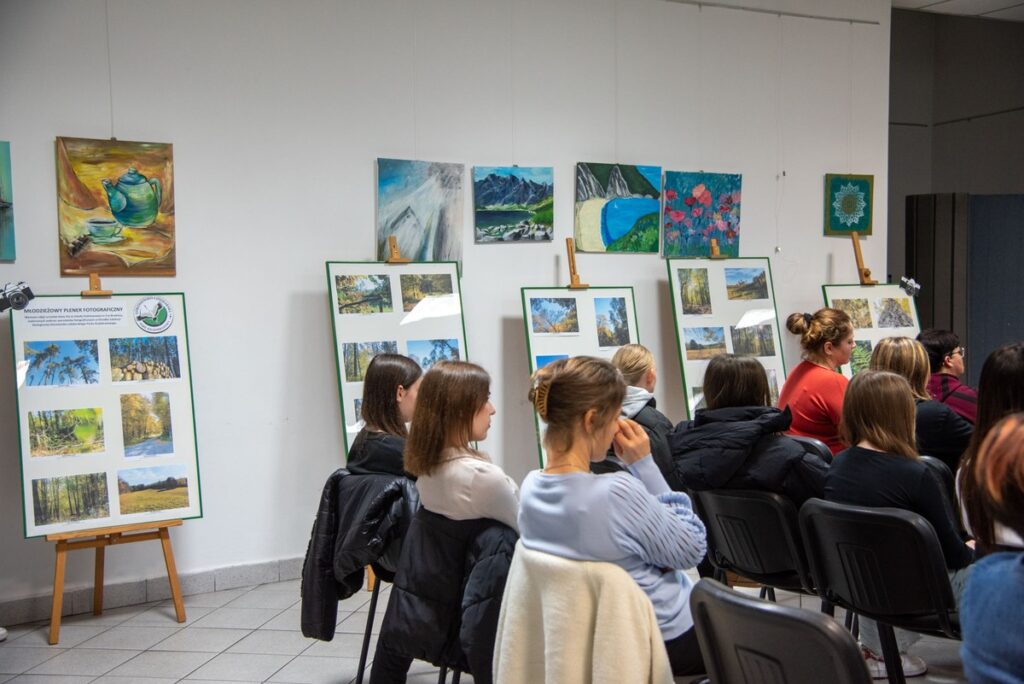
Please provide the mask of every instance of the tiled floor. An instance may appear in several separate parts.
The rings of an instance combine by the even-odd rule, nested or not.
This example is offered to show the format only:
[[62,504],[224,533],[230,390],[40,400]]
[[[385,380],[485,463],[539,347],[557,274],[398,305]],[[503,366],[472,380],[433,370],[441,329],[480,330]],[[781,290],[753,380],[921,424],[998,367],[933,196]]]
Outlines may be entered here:
[[[39,623],[10,627],[8,640],[0,645],[0,684],[172,684],[176,682],[276,682],[296,684],[347,684],[354,680],[371,594],[363,591],[340,604],[337,633],[332,643],[303,638],[300,629],[298,580],[185,597],[188,620],[183,625],[175,622],[173,606],[167,601],[105,611],[101,616],[83,615],[63,619],[59,646],[47,645],[48,623]],[[959,643],[926,637],[911,651],[929,662],[929,674],[910,682],[942,684],[965,682],[958,655]],[[438,681],[437,668],[416,661],[407,681],[419,684]],[[819,602],[812,598],[779,592],[779,602],[816,610]],[[378,605],[375,634],[386,605],[387,592],[384,588]],[[471,684],[473,679],[465,674],[460,681]],[[368,659],[373,656],[374,636]]]

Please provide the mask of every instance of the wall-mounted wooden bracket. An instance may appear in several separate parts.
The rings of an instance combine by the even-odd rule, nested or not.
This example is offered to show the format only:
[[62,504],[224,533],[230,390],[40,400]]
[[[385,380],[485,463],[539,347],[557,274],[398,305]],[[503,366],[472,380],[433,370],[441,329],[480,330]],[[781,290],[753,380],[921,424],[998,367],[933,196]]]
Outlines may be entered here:
[[587,289],[589,285],[581,282],[576,263],[575,256],[575,247],[573,238],[566,238],[566,245],[570,275],[570,280],[569,289]]

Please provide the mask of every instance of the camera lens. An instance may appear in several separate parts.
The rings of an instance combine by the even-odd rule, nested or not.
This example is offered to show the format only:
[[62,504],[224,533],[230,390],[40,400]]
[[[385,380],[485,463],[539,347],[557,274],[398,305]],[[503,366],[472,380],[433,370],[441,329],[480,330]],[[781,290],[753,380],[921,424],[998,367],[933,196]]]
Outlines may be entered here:
[[8,294],[8,301],[11,307],[16,310],[22,310],[27,306],[29,299],[23,292],[13,292]]

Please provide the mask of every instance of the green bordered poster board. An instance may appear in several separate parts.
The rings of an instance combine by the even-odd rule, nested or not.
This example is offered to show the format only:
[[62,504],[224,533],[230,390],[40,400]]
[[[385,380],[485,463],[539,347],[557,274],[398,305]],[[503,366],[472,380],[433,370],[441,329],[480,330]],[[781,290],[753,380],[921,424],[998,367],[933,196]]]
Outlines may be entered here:
[[704,405],[702,386],[704,373],[711,358],[726,353],[755,356],[765,368],[773,404],[777,404],[779,389],[785,379],[785,367],[773,285],[770,260],[764,257],[742,257],[726,259],[668,259],[667,264],[682,377],[689,416]]
[[202,517],[202,509],[185,304],[183,293],[145,293],[90,299],[73,296],[37,296],[24,310],[12,311],[10,321],[16,381],[25,537],[31,537],[120,525]]
[[855,346],[849,363],[841,367],[843,374],[850,377],[860,371],[868,368],[874,345],[883,338],[897,336],[916,337],[920,331],[920,323],[915,299],[907,294],[898,284],[885,284],[869,286],[856,284],[838,284],[822,286],[825,305],[846,312],[850,317],[854,327]]
[[346,454],[353,439],[362,427],[361,410],[363,382],[367,365],[377,353],[395,353],[410,356],[426,370],[435,362],[448,359],[468,360],[458,266],[456,262],[412,262],[404,263],[327,261],[326,266],[330,308],[334,336],[339,392],[344,428]]
[[[633,287],[591,287],[586,289],[523,287],[521,291],[530,373],[553,361],[574,356],[587,355],[610,359],[621,345],[639,342]],[[542,443],[542,423],[534,410],[540,461],[543,468],[545,455]]]

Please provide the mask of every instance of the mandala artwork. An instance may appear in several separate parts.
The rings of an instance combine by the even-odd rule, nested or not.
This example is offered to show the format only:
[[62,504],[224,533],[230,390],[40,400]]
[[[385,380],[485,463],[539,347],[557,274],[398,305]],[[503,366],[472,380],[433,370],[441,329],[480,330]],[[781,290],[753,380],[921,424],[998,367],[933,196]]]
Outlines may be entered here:
[[824,234],[846,236],[856,231],[861,236],[872,235],[873,175],[849,175],[827,174],[825,181],[825,215]]

